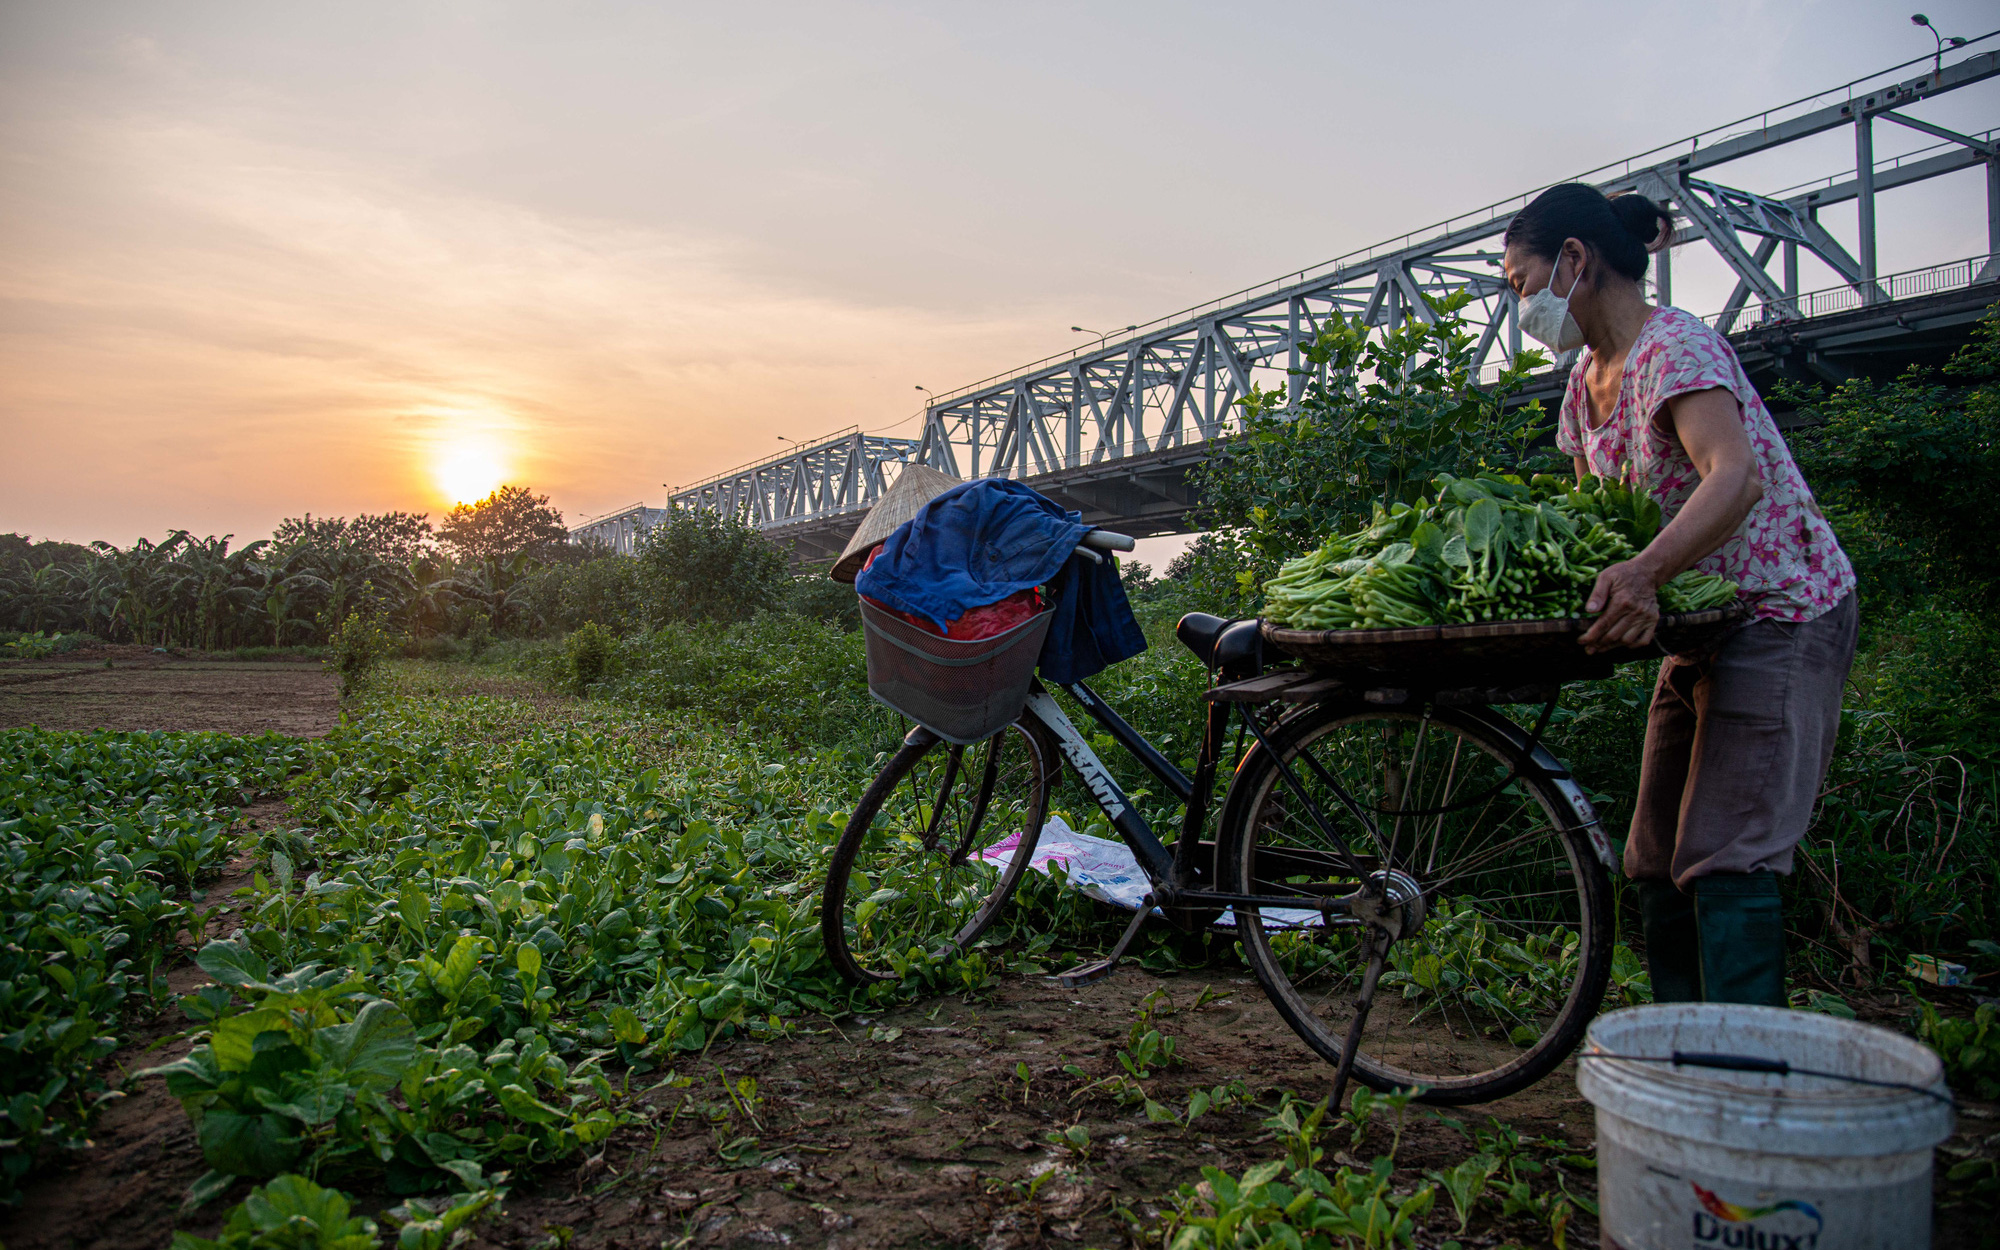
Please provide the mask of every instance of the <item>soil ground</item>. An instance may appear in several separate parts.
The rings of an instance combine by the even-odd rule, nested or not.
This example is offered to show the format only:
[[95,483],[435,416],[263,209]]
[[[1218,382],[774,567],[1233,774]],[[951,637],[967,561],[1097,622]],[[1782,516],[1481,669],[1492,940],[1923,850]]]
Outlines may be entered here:
[[329,732],[338,719],[338,682],[315,661],[243,661],[178,656],[140,646],[102,645],[57,656],[0,663],[0,728],[31,726],[59,730],[216,730],[245,736],[273,732],[297,737],[317,737]]
[[[516,1178],[505,1213],[481,1229],[481,1247],[529,1247],[568,1233],[571,1248],[796,1245],[801,1247],[1127,1245],[1125,1210],[1144,1220],[1205,1165],[1238,1173],[1282,1151],[1261,1123],[1285,1091],[1312,1102],[1326,1095],[1331,1073],[1297,1043],[1241,968],[1161,979],[1134,967],[1081,991],[1008,974],[981,1000],[935,999],[874,1017],[806,1020],[785,1040],[723,1044],[665,1070],[631,1075],[638,1122],[615,1135],[599,1157]],[[181,1194],[206,1171],[185,1117],[156,1081],[134,1082],[97,1124],[91,1157],[40,1179],[13,1220],[0,1220],[0,1240],[11,1250],[103,1250],[167,1244]],[[1191,1131],[1155,1123],[1062,1070],[1075,1064],[1093,1079],[1111,1075],[1143,999],[1158,990],[1153,1025],[1176,1040],[1182,1063],[1144,1083],[1159,1102],[1184,1110],[1192,1089],[1241,1080],[1250,1100],[1197,1119]],[[1523,1134],[1562,1140],[1587,1154],[1591,1114],[1566,1071],[1519,1096],[1456,1114],[1471,1125],[1495,1115]],[[1431,1113],[1411,1109],[1397,1156],[1399,1188],[1414,1188],[1425,1169],[1449,1167],[1470,1151],[1466,1137]],[[145,1049],[186,1025],[165,1018],[139,1031],[115,1061],[129,1071],[179,1058],[189,1041]],[[1330,1125],[1322,1139],[1329,1159],[1367,1159],[1390,1148],[1390,1121],[1381,1117],[1358,1146],[1345,1126]],[[235,1193],[179,1225],[211,1236]],[[1076,1124],[1089,1133],[1085,1150],[1052,1144],[1048,1138]],[[756,1081],[747,1106],[733,1103],[722,1082]],[[1571,1229],[1570,1247],[1596,1246],[1587,1218]],[[1594,1196],[1588,1172],[1570,1171],[1564,1180],[1578,1194]],[[175,982],[184,993],[207,981],[190,965]],[[1539,1244],[1531,1220],[1511,1230],[1521,1245]],[[364,1211],[394,1204],[390,1195],[361,1194]],[[1443,1231],[1454,1223],[1443,1211],[1431,1223]],[[1030,1199],[1030,1182],[1053,1172]],[[237,884],[225,877],[212,899]],[[1015,1068],[1029,1065],[1026,1089]]]
[[[1285,1091],[1312,1103],[1326,1094],[1331,1075],[1281,1023],[1245,970],[1232,964],[1162,978],[1129,964],[1104,982],[1079,990],[1005,973],[976,1000],[937,998],[870,1018],[802,1019],[783,1040],[723,1043],[661,1071],[629,1074],[635,1120],[593,1157],[514,1176],[504,1214],[482,1226],[475,1247],[916,1247],[1121,1246],[1206,1165],[1238,1172],[1282,1152],[1263,1122]],[[0,1244],[11,1250],[117,1250],[168,1245],[183,1192],[205,1170],[186,1118],[158,1081],[131,1081],[96,1124],[92,1149],[32,1181],[23,1207],[0,1214]],[[304,666],[162,660],[118,674],[117,685],[79,687],[67,724],[262,731],[271,716],[303,733],[324,732],[335,716],[329,678]],[[1496,1117],[1523,1136],[1547,1139],[1531,1156],[1551,1163],[1536,1188],[1595,1197],[1590,1172],[1553,1162],[1566,1150],[1587,1155],[1593,1147],[1593,1112],[1574,1090],[1573,1065],[1511,1099],[1447,1113],[1472,1131]],[[1153,1025],[1176,1040],[1180,1066],[1158,1070],[1144,1087],[1160,1104],[1183,1111],[1192,1089],[1240,1081],[1249,1101],[1204,1115],[1188,1129],[1157,1123],[1088,1084],[1114,1074],[1132,1022],[1155,992]],[[1437,1113],[1411,1108],[1396,1152],[1398,1189],[1471,1153],[1468,1136]],[[169,1061],[189,1049],[177,1011],[132,1026],[129,1044],[108,1062],[114,1075]],[[254,834],[290,823],[283,804],[265,803],[243,812],[244,850],[204,892],[207,905],[226,903],[252,872]],[[1939,1158],[1939,1176],[1968,1150],[1990,1158],[2000,1147],[2000,1108],[1961,1100],[1958,1131]],[[21,723],[14,699],[24,686],[82,681],[74,657],[0,669],[0,725]],[[1497,1223],[1491,1197],[1465,1246],[1550,1245],[1547,1227],[1525,1217]],[[1320,1138],[1329,1163],[1362,1162],[1391,1150],[1391,1122],[1379,1115],[1358,1144],[1336,1123]],[[1995,1245],[1991,1219],[1970,1206],[1940,1208],[1937,1246]],[[213,1237],[223,1213],[249,1186],[179,1221],[179,1227]],[[1415,1244],[1436,1247],[1456,1225],[1442,1196]],[[1581,1214],[1567,1231],[1568,1247],[1596,1247],[1595,1222]],[[188,961],[171,975],[182,993],[207,981]],[[1050,1136],[1077,1125],[1088,1133],[1084,1149],[1051,1142]],[[1904,1010],[1886,997],[1856,1004],[1888,1018]],[[386,1194],[356,1194],[368,1214],[396,1201]],[[236,927],[226,910],[208,928],[217,937]]]

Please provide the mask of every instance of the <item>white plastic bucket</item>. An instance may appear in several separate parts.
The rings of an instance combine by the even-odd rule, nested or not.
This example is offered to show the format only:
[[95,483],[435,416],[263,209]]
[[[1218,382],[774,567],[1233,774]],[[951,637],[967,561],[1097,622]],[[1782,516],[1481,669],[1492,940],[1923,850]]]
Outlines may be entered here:
[[1779,1059],[1800,1067],[1945,1092],[1941,1061],[1927,1046],[1888,1030],[1818,1014],[1730,1004],[1681,1004],[1632,1008],[1607,1014],[1592,1023],[1579,1067],[1578,1089],[1595,1106],[1603,1244],[1623,1250],[1705,1250],[1710,1246],[1756,1250],[1919,1250],[1930,1246],[1932,1148],[1952,1133],[1951,1106],[1921,1093],[1810,1076],[1738,1071],[1588,1057],[1592,1055],[1669,1056],[1676,1051]]

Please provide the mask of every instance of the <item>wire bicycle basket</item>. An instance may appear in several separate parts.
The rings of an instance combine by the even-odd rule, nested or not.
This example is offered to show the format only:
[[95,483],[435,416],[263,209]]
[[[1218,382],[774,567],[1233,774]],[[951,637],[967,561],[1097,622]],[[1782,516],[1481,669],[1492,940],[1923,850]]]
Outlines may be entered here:
[[862,599],[860,606],[864,630],[869,692],[875,699],[954,744],[969,745],[992,736],[1018,717],[1024,707],[1039,656],[1055,612],[1048,608],[1000,635],[967,641],[939,637]]

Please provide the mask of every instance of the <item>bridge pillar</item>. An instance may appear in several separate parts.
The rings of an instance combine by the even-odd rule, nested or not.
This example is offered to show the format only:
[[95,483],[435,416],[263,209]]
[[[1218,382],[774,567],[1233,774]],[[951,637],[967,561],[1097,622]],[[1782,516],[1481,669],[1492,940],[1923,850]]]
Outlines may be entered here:
[[1864,106],[1856,115],[1856,162],[1859,265],[1861,272],[1861,294],[1864,304],[1874,304],[1881,294],[1876,288],[1877,264],[1875,198],[1875,167],[1872,138],[1872,115]]
[[2000,156],[1989,156],[1985,163],[1987,190],[1987,207],[1989,254],[1977,280],[1984,281],[2000,278]]

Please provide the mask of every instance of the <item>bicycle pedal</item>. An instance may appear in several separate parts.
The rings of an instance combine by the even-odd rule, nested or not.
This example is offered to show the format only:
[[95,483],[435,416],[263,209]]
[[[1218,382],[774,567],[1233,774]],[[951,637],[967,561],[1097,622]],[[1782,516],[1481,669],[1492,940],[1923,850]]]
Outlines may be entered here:
[[1047,978],[1067,988],[1077,988],[1103,979],[1112,972],[1130,947],[1154,906],[1154,898],[1150,893],[1145,896],[1133,918],[1107,957],[1096,962],[1084,964]]

